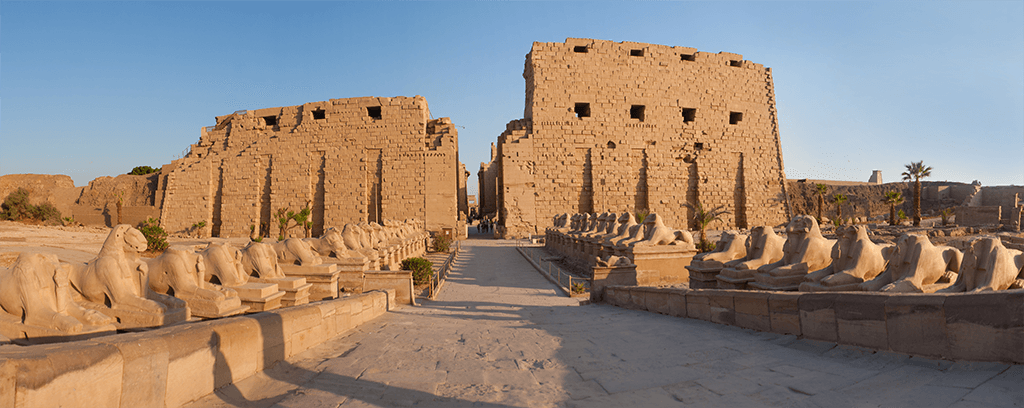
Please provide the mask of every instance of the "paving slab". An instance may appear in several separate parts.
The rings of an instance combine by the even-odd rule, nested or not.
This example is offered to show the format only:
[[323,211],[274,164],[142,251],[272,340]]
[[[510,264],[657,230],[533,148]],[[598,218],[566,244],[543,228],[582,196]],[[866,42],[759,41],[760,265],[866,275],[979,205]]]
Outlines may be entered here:
[[565,297],[517,252],[513,241],[473,239],[463,242],[463,251],[436,301],[419,299],[420,306],[392,311],[256,375],[227,386],[189,405],[193,407],[460,407],[797,406],[1024,406],[1024,369],[1019,365],[941,361],[762,332],[600,304],[580,306],[578,300]]

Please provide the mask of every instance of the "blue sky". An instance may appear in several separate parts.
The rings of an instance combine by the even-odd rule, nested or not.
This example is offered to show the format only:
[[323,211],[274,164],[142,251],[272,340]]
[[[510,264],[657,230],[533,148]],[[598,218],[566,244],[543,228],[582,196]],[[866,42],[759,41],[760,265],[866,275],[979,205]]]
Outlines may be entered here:
[[475,173],[508,121],[522,117],[524,100],[523,62],[533,42],[559,42],[576,37],[694,47],[705,52],[731,51],[773,69],[787,177],[866,181],[874,169],[882,170],[885,181],[897,180],[904,164],[920,160],[933,167],[932,180],[980,181],[985,185],[1024,184],[1024,2],[479,2],[13,2],[0,2],[0,174],[27,173],[68,174],[81,186],[97,176],[122,174],[139,165],[161,166],[176,158],[199,138],[199,129],[236,110],[283,106],[347,97],[424,95],[434,117],[448,116],[460,127],[460,158],[473,173],[469,190],[476,192]]

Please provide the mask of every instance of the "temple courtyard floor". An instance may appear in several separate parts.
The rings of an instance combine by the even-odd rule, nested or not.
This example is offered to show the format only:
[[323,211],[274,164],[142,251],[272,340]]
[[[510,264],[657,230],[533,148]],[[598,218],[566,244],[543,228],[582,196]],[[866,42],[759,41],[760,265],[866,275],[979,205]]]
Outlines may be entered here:
[[440,407],[647,407],[676,406],[969,407],[1024,406],[1024,365],[933,360],[809,340],[598,304],[580,306],[577,300],[565,297],[518,253],[513,242],[492,240],[475,235],[463,243],[463,252],[436,301],[419,299],[419,306],[398,309],[245,380],[224,387],[189,407],[366,407],[417,406]]

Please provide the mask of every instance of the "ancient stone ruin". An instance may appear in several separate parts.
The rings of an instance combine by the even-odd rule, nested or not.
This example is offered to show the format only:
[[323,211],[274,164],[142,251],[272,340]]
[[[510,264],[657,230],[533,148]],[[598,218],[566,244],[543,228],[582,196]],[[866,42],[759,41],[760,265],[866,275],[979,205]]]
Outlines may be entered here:
[[208,220],[213,237],[249,237],[251,227],[259,228],[263,236],[276,236],[274,213],[281,208],[297,211],[308,206],[311,210],[312,234],[319,237],[327,226],[364,222],[382,223],[384,219],[420,219],[430,231],[459,230],[459,211],[467,212],[458,187],[466,177],[459,167],[457,130],[448,118],[431,119],[426,99],[418,96],[386,98],[368,97],[312,102],[297,106],[241,111],[218,117],[216,125],[203,128],[199,142],[193,145],[189,154],[162,169],[166,182],[161,218],[162,226],[169,231],[183,230],[200,220]]
[[524,118],[510,122],[498,140],[492,163],[481,164],[480,191],[481,213],[495,208],[503,237],[520,237],[543,233],[557,213],[636,212],[644,209],[660,215],[667,224],[691,227],[691,211],[681,204],[701,202],[705,208],[725,207],[724,226],[740,228],[784,223],[789,216],[771,69],[731,53],[712,54],[685,47],[569,38],[563,43],[535,43],[525,62],[526,96]]

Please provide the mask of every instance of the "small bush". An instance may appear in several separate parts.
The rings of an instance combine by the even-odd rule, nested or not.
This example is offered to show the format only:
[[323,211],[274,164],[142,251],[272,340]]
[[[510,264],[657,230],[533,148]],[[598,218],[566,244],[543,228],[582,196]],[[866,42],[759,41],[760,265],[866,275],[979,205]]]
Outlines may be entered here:
[[582,294],[586,292],[586,288],[583,283],[573,283],[571,290],[572,294]]
[[160,169],[147,166],[137,166],[128,174],[133,175],[143,175],[148,174],[155,173],[160,171]]
[[442,234],[438,234],[433,237],[433,247],[436,252],[449,252],[451,246],[452,240],[451,238]]
[[170,245],[166,240],[168,235],[164,229],[159,224],[159,220],[151,217],[139,224],[139,231],[146,237],[148,245],[147,247],[147,251],[156,252],[162,251]]
[[713,251],[716,247],[716,243],[712,242],[708,240],[702,239],[695,244],[697,251],[701,253]]
[[35,220],[52,223],[57,223],[61,220],[62,216],[59,210],[49,202],[45,202],[37,206],[30,203],[29,200],[30,191],[24,188],[19,188],[7,196],[0,207],[0,219],[16,221],[29,220]]
[[433,275],[432,262],[426,259],[418,257],[411,258],[407,258],[401,262],[401,268],[404,270],[408,270],[412,271],[414,284],[424,284],[428,283]]

